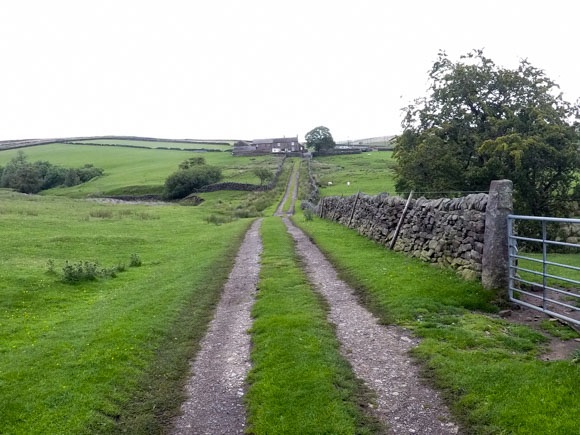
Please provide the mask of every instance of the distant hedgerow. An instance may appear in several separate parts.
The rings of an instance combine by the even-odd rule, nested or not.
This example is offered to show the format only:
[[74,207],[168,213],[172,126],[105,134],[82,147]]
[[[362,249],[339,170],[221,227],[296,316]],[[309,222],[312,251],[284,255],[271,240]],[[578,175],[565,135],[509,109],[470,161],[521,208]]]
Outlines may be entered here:
[[91,163],[79,168],[66,168],[54,165],[46,161],[29,162],[24,152],[19,151],[15,157],[0,171],[0,187],[10,188],[23,193],[34,194],[47,189],[62,186],[68,187],[80,184],[88,181],[96,177],[103,175],[104,169],[94,167]]

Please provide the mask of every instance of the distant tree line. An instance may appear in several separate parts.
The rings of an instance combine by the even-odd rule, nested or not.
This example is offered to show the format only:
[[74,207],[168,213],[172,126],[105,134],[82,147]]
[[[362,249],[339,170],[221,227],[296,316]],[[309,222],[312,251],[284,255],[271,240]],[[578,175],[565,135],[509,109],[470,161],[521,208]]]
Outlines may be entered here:
[[15,157],[4,167],[0,167],[0,187],[5,188],[10,188],[23,193],[32,194],[55,187],[70,187],[84,183],[96,177],[100,176],[104,173],[103,169],[95,167],[91,164],[87,164],[79,168],[68,168],[55,165],[45,161],[29,162],[24,152],[19,151]]
[[[152,147],[143,145],[112,143],[83,142],[67,141],[62,143],[73,145],[93,146],[110,147],[121,147],[130,148],[165,150],[179,151],[194,152],[224,152],[219,149],[197,148],[190,148],[168,147],[164,146]],[[33,146],[37,145],[36,143],[26,146]],[[221,143],[217,143],[217,145],[222,145]]]

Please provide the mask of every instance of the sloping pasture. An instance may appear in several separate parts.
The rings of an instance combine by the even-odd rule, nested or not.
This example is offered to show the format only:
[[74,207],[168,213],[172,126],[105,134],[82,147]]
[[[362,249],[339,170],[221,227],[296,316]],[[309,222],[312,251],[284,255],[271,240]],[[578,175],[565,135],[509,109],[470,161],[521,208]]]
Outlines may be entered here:
[[[228,152],[201,153],[171,150],[92,146],[65,144],[51,144],[27,148],[22,150],[30,161],[40,160],[67,167],[78,167],[89,163],[106,170],[104,175],[85,184],[68,188],[56,188],[44,194],[78,197],[123,194],[161,194],[164,182],[168,175],[177,170],[179,163],[189,158],[202,156],[208,164],[221,167],[225,181],[231,181],[260,184],[260,179],[251,172],[258,167],[265,167],[275,172],[280,160],[274,156],[234,157]],[[0,166],[4,165],[17,154],[20,150],[7,150],[0,152]]]
[[[105,175],[82,186],[49,190],[40,195],[24,195],[0,189],[0,228],[2,232],[0,255],[0,433],[104,433],[120,430],[132,433],[159,433],[179,409],[182,383],[189,370],[188,362],[205,330],[244,233],[251,221],[237,218],[219,226],[208,223],[215,212],[228,214],[259,194],[243,192],[219,192],[202,194],[205,201],[200,206],[113,204],[73,198],[124,191],[127,186],[144,186],[142,192],[154,191],[182,160],[201,154],[176,151],[59,144],[24,149],[30,161],[42,160],[68,167],[77,167],[89,163],[105,169]],[[234,158],[228,153],[204,153],[207,163],[222,167],[226,179],[260,183],[251,171],[260,164],[275,170],[280,160],[273,158]],[[87,264],[113,272],[116,277],[106,276],[73,284],[63,282],[67,262],[74,267]],[[4,165],[17,151],[0,151],[0,165]],[[136,257],[142,264],[138,267],[131,267]]]
[[[3,191],[0,195],[0,226],[3,240],[0,258],[0,433],[103,433],[120,424],[135,429],[135,418],[140,428],[153,428],[168,417],[163,415],[180,401],[178,378],[187,372],[187,360],[194,349],[192,345],[201,335],[230,267],[241,237],[250,221],[240,220],[218,227],[206,223],[203,209],[175,206],[132,206],[96,204],[88,201],[54,197],[25,196]],[[72,264],[83,261],[98,263],[101,268],[124,266],[116,277],[101,278],[72,285],[61,282],[66,261]],[[139,256],[141,267],[129,267],[133,256]]]
[[367,152],[359,154],[342,155],[314,158],[311,163],[312,168],[321,187],[320,192],[321,196],[352,195],[360,192],[372,195],[385,192],[395,195],[394,180],[394,169],[395,162],[392,157],[392,152]]
[[89,139],[74,141],[75,143],[79,143],[103,145],[114,145],[132,147],[165,148],[175,148],[187,150],[193,150],[200,149],[222,151],[232,151],[231,141],[227,141],[216,143],[211,141],[207,142],[197,141],[174,141],[152,140],[127,139],[115,138],[96,138],[94,139]]

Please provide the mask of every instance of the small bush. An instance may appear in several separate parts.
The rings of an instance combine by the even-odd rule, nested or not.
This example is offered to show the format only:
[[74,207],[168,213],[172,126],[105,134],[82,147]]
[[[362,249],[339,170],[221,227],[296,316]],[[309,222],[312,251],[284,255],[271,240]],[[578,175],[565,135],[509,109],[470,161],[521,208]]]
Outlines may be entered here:
[[303,214],[306,221],[312,221],[314,217],[314,213],[312,209],[308,208],[306,209],[304,209]]
[[126,217],[130,216],[134,214],[134,211],[130,209],[122,209],[118,210],[119,217]]
[[218,182],[222,176],[220,168],[207,165],[197,165],[186,169],[180,170],[172,174],[166,179],[165,186],[165,197],[168,199],[181,199],[192,193],[196,190],[204,186]]
[[232,218],[229,216],[223,216],[212,214],[206,218],[206,221],[211,224],[220,225],[226,223],[232,222]]
[[186,160],[179,164],[179,169],[183,170],[188,169],[194,166],[198,166],[207,164],[204,157],[194,157]]
[[244,208],[236,209],[233,214],[235,218],[241,219],[255,217],[260,216],[260,213],[253,207],[249,207],[251,208]]
[[85,261],[80,261],[77,263],[72,264],[66,261],[63,269],[63,281],[66,283],[73,284],[85,281],[93,281],[97,279],[101,273],[100,273],[98,265],[96,263]]
[[135,253],[133,254],[131,254],[130,263],[129,262],[129,267],[139,267],[142,265],[142,261],[139,255]]
[[50,259],[47,262],[47,273],[51,275],[56,275],[54,260]]
[[110,210],[102,209],[99,209],[95,210],[91,210],[89,213],[90,217],[105,219],[112,219],[113,217],[113,212]]
[[254,202],[254,206],[257,211],[261,212],[263,211],[271,205],[271,199],[270,199],[266,197],[258,199]]
[[315,215],[315,205],[308,201],[302,201],[300,206],[303,211],[304,217],[306,221],[312,221]]
[[[69,284],[75,284],[87,281],[94,281],[100,278],[113,278],[117,277],[117,274],[126,271],[127,267],[125,263],[119,263],[118,265],[107,268],[102,268],[96,262],[84,261],[73,263],[66,261],[62,269],[63,274],[62,281]],[[137,254],[131,254],[130,267],[138,267],[142,265],[141,260]],[[47,264],[48,269],[48,273],[56,273],[54,270],[54,260],[49,260]]]

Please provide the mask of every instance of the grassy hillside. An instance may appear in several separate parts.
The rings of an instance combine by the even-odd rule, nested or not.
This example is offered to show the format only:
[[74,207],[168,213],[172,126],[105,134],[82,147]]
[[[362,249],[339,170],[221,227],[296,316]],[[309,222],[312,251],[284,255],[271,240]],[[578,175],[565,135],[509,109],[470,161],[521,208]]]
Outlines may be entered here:
[[[146,389],[155,387],[155,383],[143,383],[153,367],[178,380],[181,371],[187,370],[187,358],[204,328],[228,270],[242,234],[249,224],[249,220],[239,220],[215,229],[204,220],[210,210],[175,206],[114,206],[56,197],[30,197],[4,192],[0,193],[0,223],[4,240],[0,254],[0,363],[0,431],[4,433],[108,433],[119,421],[132,420],[130,400],[138,396],[147,397]],[[98,263],[100,268],[121,267],[116,277],[105,277],[72,285],[62,281],[67,260],[71,264],[82,262]],[[165,397],[161,389],[171,387],[171,381],[164,380],[156,396],[147,400],[148,406],[157,406],[160,412],[167,412],[172,402],[179,401],[179,385]],[[129,267],[135,254],[142,261],[141,267]],[[153,419],[137,409],[136,414],[142,418]],[[171,367],[162,367],[166,361],[171,361]]]
[[393,169],[395,162],[392,158],[392,152],[367,152],[359,154],[338,156],[319,157],[312,160],[312,169],[317,175],[317,179],[321,185],[320,194],[324,196],[344,195],[346,196],[355,194],[359,191],[371,195],[384,192],[395,194]]
[[[462,423],[465,433],[483,434],[508,433],[527,433],[563,434],[578,432],[577,420],[580,379],[579,350],[562,361],[544,361],[538,357],[547,350],[548,334],[568,340],[579,337],[572,329],[550,322],[541,323],[542,331],[507,321],[483,312],[498,310],[491,303],[494,296],[483,289],[479,283],[461,281],[450,271],[445,271],[389,250],[340,225],[319,219],[308,220],[299,215],[294,219],[328,256],[346,280],[359,292],[361,299],[382,321],[406,326],[423,340],[413,352],[429,380],[442,391],[457,420]],[[379,158],[383,153],[315,159],[312,165],[322,185],[321,195],[351,194],[357,191],[353,186],[366,186],[360,190],[366,193],[378,193],[380,185],[392,183],[391,172],[378,171],[378,165],[390,163]],[[576,264],[569,255],[562,263]],[[345,184],[348,176],[351,181],[350,191]],[[334,181],[331,187],[324,181]]]
[[73,141],[76,143],[116,145],[132,147],[167,148],[177,148],[186,150],[197,149],[215,150],[224,151],[231,151],[233,145],[222,143],[218,144],[210,142],[205,143],[201,142],[175,141],[151,140],[125,139],[111,138],[89,139],[77,141]]
[[[543,361],[537,357],[545,350],[548,338],[534,329],[485,314],[496,309],[490,303],[494,294],[483,289],[479,283],[462,281],[450,271],[439,269],[415,259],[388,250],[341,225],[320,219],[305,221],[301,215],[294,219],[315,241],[328,256],[346,280],[359,292],[361,298],[383,322],[403,325],[422,338],[422,343],[412,352],[422,364],[425,374],[444,394],[457,420],[464,425],[465,433],[482,434],[533,434],[570,434],[578,432],[578,402],[580,398],[580,366],[578,357],[560,361]],[[578,337],[573,331],[569,330],[567,338]]]
[[[0,433],[49,433],[160,433],[179,409],[182,399],[182,383],[189,372],[189,360],[196,351],[235,256],[242,237],[252,219],[239,219],[274,205],[279,193],[218,192],[203,194],[204,202],[195,208],[172,205],[155,206],[100,203],[75,197],[128,190],[126,186],[145,186],[144,190],[154,191],[182,160],[196,154],[179,151],[55,144],[24,149],[30,161],[44,160],[71,168],[90,163],[105,169],[105,175],[84,185],[69,189],[55,189],[42,195],[23,195],[0,189],[0,226],[3,240],[0,258]],[[280,160],[273,158],[234,158],[228,153],[203,153],[208,163],[221,166],[226,179],[259,183],[251,170],[262,165],[275,170]],[[0,155],[0,166],[11,159],[17,151],[2,151]],[[80,278],[78,283],[65,282],[69,276]],[[280,181],[284,188],[287,170]]]
[[[90,195],[133,194],[161,194],[163,184],[168,175],[177,170],[179,163],[193,156],[203,156],[207,163],[221,167],[225,181],[233,181],[260,184],[260,180],[251,172],[258,167],[265,167],[275,171],[280,159],[274,156],[234,157],[229,153],[196,153],[172,150],[148,149],[121,147],[109,147],[63,144],[51,144],[27,148],[22,150],[31,162],[40,160],[67,167],[78,167],[88,163],[106,170],[104,175],[85,184],[68,188],[59,188],[44,192],[44,194],[83,197]],[[17,154],[20,150],[6,150],[0,152],[0,166],[4,165]]]

